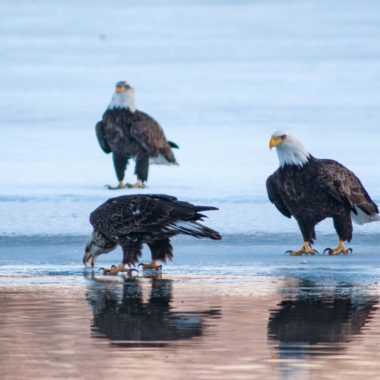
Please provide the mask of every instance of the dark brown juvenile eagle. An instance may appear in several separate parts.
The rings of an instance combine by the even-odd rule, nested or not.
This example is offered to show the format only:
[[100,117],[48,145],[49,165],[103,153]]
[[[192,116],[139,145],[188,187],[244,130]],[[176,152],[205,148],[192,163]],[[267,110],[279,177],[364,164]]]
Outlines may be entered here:
[[190,203],[181,201],[172,196],[154,194],[148,195],[140,194],[123,196],[112,198],[101,205],[90,214],[90,222],[94,228],[91,238],[87,245],[83,259],[85,266],[90,259],[92,268],[97,258],[101,254],[110,252],[120,245],[123,251],[123,258],[122,263],[110,270],[110,274],[116,274],[121,271],[129,271],[124,265],[134,266],[138,261],[141,255],[142,246],[145,242],[151,250],[152,260],[150,264],[144,265],[144,269],[159,269],[158,261],[172,260],[173,250],[170,240],[171,237],[181,234],[202,238],[208,238],[220,241],[221,236],[218,232],[198,223],[206,216],[199,212],[211,210],[217,210],[217,208],[208,206],[196,206]]
[[333,249],[329,248],[325,249],[332,255],[347,254],[352,250],[346,248],[344,242],[352,240],[352,220],[359,224],[367,223],[379,220],[379,211],[377,206],[372,200],[356,175],[341,164],[333,160],[314,158],[294,136],[283,132],[275,132],[272,136],[269,144],[270,148],[276,147],[280,163],[280,167],[267,179],[267,188],[269,199],[283,215],[289,217],[293,216],[297,221],[305,242],[299,251],[290,251],[290,255],[315,254],[316,252],[311,246],[315,239],[315,225],[326,218],[332,218],[334,226],[339,238],[339,246]]
[[[116,83],[115,92],[107,109],[104,113],[101,121],[96,124],[96,135],[99,143],[103,151],[108,154],[112,152],[114,167],[119,182],[116,187],[106,186],[110,189],[119,189],[127,187],[143,188],[148,177],[149,163],[164,164],[169,165],[177,163],[171,148],[179,148],[176,144],[166,140],[163,130],[156,120],[147,114],[136,109],[134,89],[124,81]],[[123,181],[127,165],[130,158],[136,159],[135,173],[137,176],[137,182],[133,185],[125,185]]]

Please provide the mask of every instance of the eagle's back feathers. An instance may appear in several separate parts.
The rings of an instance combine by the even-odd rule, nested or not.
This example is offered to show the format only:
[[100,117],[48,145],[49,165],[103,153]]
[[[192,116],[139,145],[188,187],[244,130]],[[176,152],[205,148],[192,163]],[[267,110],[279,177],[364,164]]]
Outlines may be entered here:
[[372,200],[359,179],[354,173],[338,162],[333,160],[321,159],[315,161],[318,163],[316,173],[316,178],[322,189],[332,196],[339,202],[341,202],[351,209],[352,212],[357,215],[357,208],[361,209],[366,214],[369,216],[373,216],[379,213],[378,207]]
[[90,214],[90,221],[95,230],[103,234],[113,241],[119,241],[127,239],[131,241],[140,239],[145,242],[164,239],[176,235],[180,233],[195,236],[200,238],[207,237],[214,239],[220,239],[220,234],[196,222],[202,219],[203,215],[197,211],[213,210],[217,208],[204,206],[195,206],[187,202],[178,201],[175,197],[164,195],[130,195],[122,196],[110,199],[100,206]]

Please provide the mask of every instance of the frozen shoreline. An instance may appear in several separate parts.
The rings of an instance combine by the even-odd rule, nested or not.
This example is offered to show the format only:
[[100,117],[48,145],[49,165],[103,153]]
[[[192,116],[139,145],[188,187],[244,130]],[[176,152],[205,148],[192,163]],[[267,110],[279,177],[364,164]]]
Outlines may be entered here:
[[[174,260],[163,265],[163,278],[174,276],[185,279],[189,276],[215,278],[219,277],[236,282],[259,276],[276,278],[281,277],[314,279],[318,281],[349,281],[360,282],[377,281],[380,275],[380,265],[379,242],[376,238],[366,242],[364,236],[360,243],[352,244],[353,254],[345,256],[333,257],[326,255],[291,257],[284,254],[285,250],[299,248],[300,239],[294,236],[290,239],[264,241],[260,242],[239,237],[228,238],[220,243],[179,238],[174,241]],[[54,284],[59,286],[84,284],[93,274],[100,275],[99,268],[118,264],[122,258],[122,251],[118,249],[99,258],[94,270],[84,268],[82,261],[85,240],[81,237],[61,237],[57,239],[45,237],[41,239],[31,238],[22,239],[16,238],[0,239],[0,286],[13,284],[50,285]],[[322,253],[323,249],[336,244],[335,238],[325,237],[317,242],[315,248]],[[149,249],[144,248],[142,262],[150,261]],[[140,271],[138,277],[145,275]]]

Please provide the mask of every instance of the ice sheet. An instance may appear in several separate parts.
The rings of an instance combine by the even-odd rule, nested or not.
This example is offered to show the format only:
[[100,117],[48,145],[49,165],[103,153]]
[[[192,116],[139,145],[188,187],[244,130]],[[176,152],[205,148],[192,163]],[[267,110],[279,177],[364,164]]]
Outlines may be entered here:
[[[355,172],[376,201],[380,202],[379,162],[380,86],[380,15],[377,1],[285,1],[207,1],[79,2],[71,0],[59,4],[45,0],[13,2],[6,0],[1,2],[0,45],[1,68],[0,107],[0,168],[2,187],[0,191],[0,235],[84,235],[90,232],[87,214],[107,198],[134,191],[111,192],[104,189],[103,185],[116,183],[110,157],[102,153],[96,142],[94,127],[110,99],[115,81],[126,79],[136,88],[138,107],[154,116],[164,127],[167,137],[180,145],[177,155],[180,167],[151,167],[148,192],[171,194],[192,202],[219,206],[221,211],[209,213],[209,225],[225,234],[299,233],[297,224],[281,216],[266,198],[265,180],[278,166],[276,154],[267,148],[270,133],[280,128],[293,130],[315,156],[337,159]],[[378,234],[380,225],[374,224],[354,228],[356,232]],[[320,233],[332,233],[332,225],[328,220],[317,227]],[[133,181],[133,164],[127,172],[127,181]]]

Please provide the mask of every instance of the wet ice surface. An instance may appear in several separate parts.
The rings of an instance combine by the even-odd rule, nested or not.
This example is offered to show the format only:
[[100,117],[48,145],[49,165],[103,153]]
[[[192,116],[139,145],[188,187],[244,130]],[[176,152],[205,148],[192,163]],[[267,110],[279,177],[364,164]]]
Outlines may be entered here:
[[[44,238],[20,238],[14,246],[4,240],[0,250],[0,359],[3,379],[24,378],[87,378],[109,376],[120,380],[127,375],[156,379],[202,379],[223,378],[244,379],[279,378],[322,379],[347,377],[356,378],[376,378],[379,370],[378,337],[380,330],[378,307],[379,299],[380,257],[377,244],[356,244],[352,255],[339,257],[318,255],[314,257],[292,257],[283,255],[283,250],[294,244],[296,239],[287,238],[289,246],[266,243],[253,244],[250,240],[229,236],[226,243],[210,244],[180,239],[175,240],[175,260],[165,266],[161,275],[140,272],[134,278],[103,276],[97,268],[119,262],[121,255],[118,251],[99,259],[96,270],[84,269],[80,262],[83,252],[82,238],[59,237],[49,242]],[[329,238],[319,242],[322,247],[327,245]],[[144,254],[143,260],[149,260],[149,255]]]

